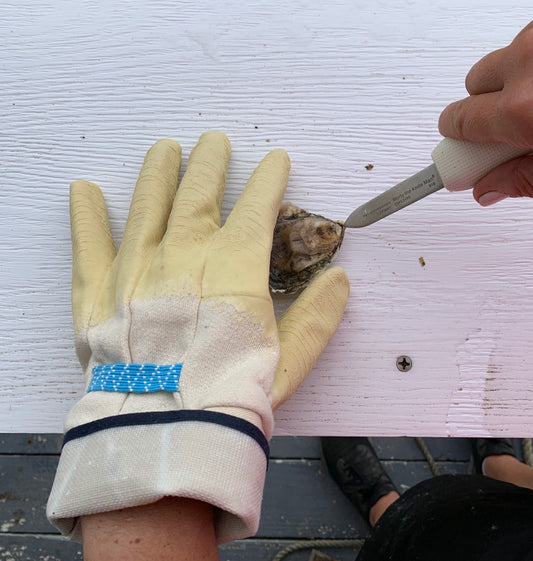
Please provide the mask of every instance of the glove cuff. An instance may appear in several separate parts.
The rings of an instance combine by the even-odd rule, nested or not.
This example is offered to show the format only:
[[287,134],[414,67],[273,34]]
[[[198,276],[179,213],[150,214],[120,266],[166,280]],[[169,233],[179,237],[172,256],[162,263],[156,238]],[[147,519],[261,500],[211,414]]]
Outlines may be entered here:
[[269,450],[266,438],[256,426],[236,417],[212,411],[192,410],[126,414],[108,417],[73,428],[66,434],[59,464],[47,507],[47,517],[62,533],[77,541],[81,541],[80,516],[148,504],[167,496],[191,498],[212,504],[215,508],[215,530],[218,544],[254,535],[258,527]]

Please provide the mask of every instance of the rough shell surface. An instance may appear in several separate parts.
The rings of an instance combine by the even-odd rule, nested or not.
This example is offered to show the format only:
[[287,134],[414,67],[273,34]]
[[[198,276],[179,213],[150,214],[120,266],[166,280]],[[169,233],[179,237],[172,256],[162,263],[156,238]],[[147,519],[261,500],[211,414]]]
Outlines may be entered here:
[[272,291],[290,294],[303,289],[317,274],[328,266],[337,254],[342,242],[345,228],[342,222],[330,220],[322,216],[310,213],[290,203],[283,203],[280,208],[274,232],[270,266],[270,286]]

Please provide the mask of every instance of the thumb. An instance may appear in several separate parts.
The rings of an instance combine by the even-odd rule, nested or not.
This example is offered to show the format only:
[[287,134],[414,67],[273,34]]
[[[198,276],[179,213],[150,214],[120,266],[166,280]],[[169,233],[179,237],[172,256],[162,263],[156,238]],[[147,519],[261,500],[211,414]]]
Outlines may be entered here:
[[272,389],[272,409],[275,410],[291,396],[305,378],[337,329],[348,300],[349,292],[349,282],[345,271],[339,267],[334,267],[319,275],[278,320],[278,328],[281,351],[278,365]]
[[528,197],[533,198],[533,153],[526,155],[509,161],[497,167],[475,184],[473,191],[474,198],[482,206],[489,206],[498,202],[508,197]]

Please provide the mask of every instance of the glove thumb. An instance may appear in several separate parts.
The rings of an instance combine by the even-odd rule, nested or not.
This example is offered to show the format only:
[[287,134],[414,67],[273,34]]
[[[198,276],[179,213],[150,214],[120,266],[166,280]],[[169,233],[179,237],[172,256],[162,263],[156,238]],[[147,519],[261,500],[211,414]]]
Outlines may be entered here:
[[349,295],[349,282],[345,271],[339,267],[334,267],[319,275],[278,320],[278,328],[280,344],[280,358],[272,388],[272,409],[275,410],[291,396],[306,377],[334,334],[341,320]]

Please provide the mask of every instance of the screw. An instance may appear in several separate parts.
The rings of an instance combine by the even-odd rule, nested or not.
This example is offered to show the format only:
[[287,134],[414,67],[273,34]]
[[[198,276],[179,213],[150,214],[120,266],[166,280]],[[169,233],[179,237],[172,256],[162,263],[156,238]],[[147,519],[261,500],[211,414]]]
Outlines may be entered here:
[[396,365],[399,371],[405,372],[409,371],[412,367],[412,361],[410,357],[403,355],[399,356],[396,360]]

